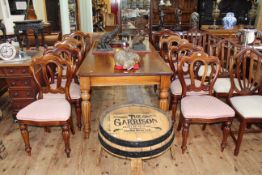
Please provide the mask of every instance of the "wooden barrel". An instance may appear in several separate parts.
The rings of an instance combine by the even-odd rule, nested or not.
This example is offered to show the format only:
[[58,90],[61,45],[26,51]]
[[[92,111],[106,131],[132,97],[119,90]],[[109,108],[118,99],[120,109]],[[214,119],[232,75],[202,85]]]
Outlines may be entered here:
[[103,113],[100,119],[99,129],[99,133],[98,135],[100,142],[104,149],[113,154],[121,157],[130,158],[138,158],[145,159],[153,157],[158,155],[162,153],[170,147],[174,139],[173,125],[169,116],[159,109],[153,107],[140,104],[129,104],[110,108]]

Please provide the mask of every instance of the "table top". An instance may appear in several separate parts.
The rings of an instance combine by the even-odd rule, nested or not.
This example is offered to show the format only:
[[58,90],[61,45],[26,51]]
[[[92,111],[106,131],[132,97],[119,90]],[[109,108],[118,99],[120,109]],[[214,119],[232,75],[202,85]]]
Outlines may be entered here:
[[29,24],[36,23],[40,23],[43,21],[41,20],[24,20],[22,21],[13,21],[13,23],[18,24]]
[[171,69],[169,67],[160,56],[151,43],[149,44],[150,52],[142,53],[144,52],[138,52],[139,55],[141,59],[139,66],[140,68],[137,70],[116,70],[115,67],[114,54],[112,53],[106,53],[94,54],[93,52],[95,48],[93,43],[92,47],[86,57],[80,67],[78,73],[79,76],[86,77],[84,76],[93,77],[91,76],[96,77],[102,76],[100,77],[113,76],[144,76],[167,75],[172,75],[173,73]]
[[0,58],[0,68],[3,67],[12,67],[16,66],[14,67],[25,66],[29,66],[31,63],[32,58],[35,57],[40,56],[44,53],[43,52],[42,50],[27,50],[26,52],[26,56],[23,58],[19,58],[18,55],[13,59],[11,60],[7,60],[9,61],[1,60]]

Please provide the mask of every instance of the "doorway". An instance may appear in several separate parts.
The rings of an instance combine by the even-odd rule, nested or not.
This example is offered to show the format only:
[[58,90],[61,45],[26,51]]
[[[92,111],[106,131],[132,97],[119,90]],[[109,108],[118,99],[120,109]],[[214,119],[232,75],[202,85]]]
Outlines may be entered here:
[[60,13],[59,0],[46,0],[45,3],[46,1],[46,5],[47,19],[50,24],[51,24],[51,28],[52,32],[60,32],[61,30],[61,26]]

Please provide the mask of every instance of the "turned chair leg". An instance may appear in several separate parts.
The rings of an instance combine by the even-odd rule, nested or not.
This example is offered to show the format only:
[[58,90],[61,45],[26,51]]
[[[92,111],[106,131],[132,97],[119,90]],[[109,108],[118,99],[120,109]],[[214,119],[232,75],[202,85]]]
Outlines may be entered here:
[[71,115],[69,120],[70,124],[70,129],[73,135],[75,134],[75,131],[72,117]]
[[177,97],[172,95],[173,96],[172,99],[173,97],[172,106],[172,119],[175,124],[176,118],[176,113],[177,109],[178,99]]
[[187,148],[186,144],[187,146],[187,140],[189,132],[189,127],[190,125],[187,120],[184,120],[183,124],[182,135],[182,147],[181,145],[182,151],[182,155],[184,153]]
[[27,155],[31,156],[31,149],[29,139],[29,133],[27,127],[27,125],[23,124],[19,124],[20,129],[22,137],[24,141],[25,145],[25,151],[29,154]]
[[244,131],[245,133],[245,129],[247,125],[245,121],[241,121],[240,124],[239,128],[238,135],[236,143],[236,146],[234,152],[234,154],[236,157],[239,153],[240,147],[243,137]]
[[71,153],[69,138],[70,140],[69,125],[68,123],[67,123],[63,125],[62,128],[62,133],[65,145],[65,152],[68,158],[70,157],[70,151]]
[[179,121],[177,129],[177,131],[180,131],[182,127],[184,119],[182,116],[182,114],[180,114]]
[[75,106],[77,121],[77,125],[79,130],[81,130],[82,125],[81,114],[82,116],[81,109],[81,99],[80,99],[75,102]]
[[224,123],[223,132],[223,137],[221,145],[221,150],[223,153],[225,146],[226,148],[227,143],[227,139],[229,134],[232,121],[230,120],[231,121],[227,121]]

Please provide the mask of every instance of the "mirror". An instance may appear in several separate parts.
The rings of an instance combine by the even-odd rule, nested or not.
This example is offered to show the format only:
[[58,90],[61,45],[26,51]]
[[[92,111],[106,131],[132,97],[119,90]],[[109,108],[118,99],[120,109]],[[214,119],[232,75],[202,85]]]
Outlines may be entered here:
[[150,0],[121,0],[121,6],[120,4],[121,9],[120,14],[120,18],[121,24],[122,34],[125,34],[131,36],[131,37],[139,33],[143,33],[143,34],[148,36],[149,32],[149,25],[150,5]]

